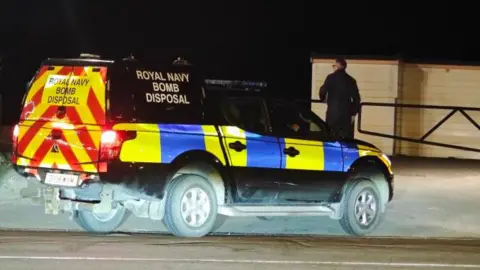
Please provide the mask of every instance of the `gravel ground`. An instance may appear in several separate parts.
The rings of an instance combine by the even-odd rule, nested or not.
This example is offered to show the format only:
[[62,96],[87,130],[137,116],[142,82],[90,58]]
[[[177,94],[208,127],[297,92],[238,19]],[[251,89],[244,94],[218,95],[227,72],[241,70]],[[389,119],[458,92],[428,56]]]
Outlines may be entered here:
[[[429,159],[411,158],[394,158],[393,162],[396,175],[395,182],[395,199],[389,204],[388,212],[384,221],[373,235],[380,236],[419,237],[480,237],[480,215],[478,215],[480,182],[480,168],[477,161]],[[38,184],[26,180],[16,175],[7,163],[0,160],[0,228],[7,229],[52,230],[81,230],[66,214],[55,216],[45,215],[42,205],[37,202],[32,202],[31,198],[37,194]],[[279,217],[266,221],[255,218],[229,218],[217,232],[235,234],[304,234],[327,235],[343,235],[341,228],[336,221],[318,217],[292,218]],[[132,216],[120,229],[124,231],[166,232],[162,222],[137,218]]]

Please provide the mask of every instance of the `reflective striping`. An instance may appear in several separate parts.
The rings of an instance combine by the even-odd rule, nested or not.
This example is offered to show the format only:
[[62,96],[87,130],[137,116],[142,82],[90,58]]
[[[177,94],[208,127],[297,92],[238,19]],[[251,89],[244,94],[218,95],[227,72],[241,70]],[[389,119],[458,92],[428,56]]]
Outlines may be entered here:
[[144,124],[125,123],[114,125],[113,130],[124,130],[137,131],[137,138],[124,142],[122,148],[120,156],[120,160],[124,162],[170,163],[177,157],[183,153],[194,150],[206,151],[216,156],[224,166],[226,162],[220,143],[220,139],[214,126],[210,125],[187,125],[165,124]]
[[202,127],[204,135],[204,140],[206,151],[207,151],[215,156],[222,164],[222,165],[226,165],[226,162],[223,150],[222,149],[220,142],[221,142],[215,126],[211,126],[206,125],[202,126]]
[[[34,137],[36,137],[38,129],[39,129],[46,125],[46,122],[38,121],[23,121],[25,122],[20,122],[19,127],[20,130],[18,140],[18,144],[17,151],[21,153],[23,153],[24,148],[26,148],[30,142]],[[51,117],[55,114],[56,108],[54,107],[50,107],[43,115],[47,117]]]
[[21,120],[50,120],[53,115],[49,117],[43,116],[46,109],[48,109],[49,105],[41,103],[42,96],[44,91],[44,87],[47,82],[48,77],[51,75],[60,75],[67,76],[73,71],[73,67],[55,66],[53,70],[48,70],[48,66],[43,66],[33,82],[27,95],[24,106]]
[[[107,67],[84,67],[86,75],[91,81],[91,85],[89,89],[87,100],[87,106],[89,110],[95,119],[95,123],[98,125],[102,125],[106,123],[105,103],[106,95],[106,77]],[[97,72],[93,71],[95,68],[100,70]]]
[[[43,142],[42,136],[43,138],[45,135],[41,134],[46,132],[46,129],[41,128],[42,126],[40,122],[35,125],[29,128],[25,126],[19,126],[19,130],[28,130],[23,137],[18,139],[19,142],[17,148],[17,152],[24,156],[33,157],[35,152],[40,146]],[[17,162],[18,166],[20,164]]]
[[[67,166],[72,170],[77,171],[82,171],[82,168],[80,164],[78,159],[73,152],[69,144],[65,143],[57,143],[58,148],[58,152],[51,152],[54,142],[53,140],[43,140],[41,145],[39,146],[32,159],[29,166],[36,167],[51,167],[54,163],[60,168]],[[65,142],[67,141],[63,132],[62,131],[61,140]]]
[[[76,135],[76,131],[70,130],[64,130],[63,133],[65,137],[65,141],[72,146],[71,149],[74,158],[78,157],[78,160],[96,160],[99,158],[94,155],[99,152],[89,150],[82,147],[78,147],[82,145],[82,143],[80,140],[80,135]],[[96,170],[95,164],[81,164],[82,171],[95,172]],[[80,133],[84,133],[87,131],[80,131]],[[90,138],[88,135],[88,141]]]
[[[106,121],[104,108],[102,108],[101,103],[99,101],[99,98],[97,98],[92,88],[90,88],[89,93],[87,99],[87,106],[91,109],[85,113],[88,115],[87,112],[92,115],[92,119],[87,119],[87,123],[96,123],[101,125],[105,123]],[[101,100],[104,100],[104,96],[103,99],[100,99]]]
[[161,163],[160,138],[159,128],[157,124],[139,124],[125,123],[123,124],[118,124],[113,127],[114,130],[119,130],[136,131],[137,135],[135,139],[126,141],[123,143],[120,155],[120,161],[125,162]]
[[[35,154],[35,151],[39,148],[43,141],[48,135],[50,131],[47,129],[43,128],[46,124],[46,122],[36,121],[38,122],[26,121],[28,123],[20,123],[19,128],[27,130],[23,132],[24,136],[18,138],[17,151],[21,155],[31,158],[33,158]],[[46,117],[51,117],[51,115],[54,115],[55,109],[54,107],[51,107],[42,115]],[[27,125],[30,124],[30,126]]]
[[[281,164],[281,168],[290,169],[307,170],[340,172],[344,171],[343,162],[343,154],[341,144],[337,142],[323,142],[310,140],[292,139],[287,138],[285,139],[280,139],[281,152],[282,156]],[[293,157],[283,153],[283,149],[286,149],[292,147],[300,152],[299,155]]]
[[246,145],[246,136],[245,132],[241,129],[237,127],[229,126],[221,126],[220,128],[222,133],[224,137],[225,148],[228,153],[229,161],[232,167],[247,167],[247,153],[248,149],[241,151],[237,151],[229,147],[229,144],[232,143],[239,142]]
[[246,136],[246,139],[247,165],[249,167],[266,168],[279,168],[281,158],[280,149],[277,138],[274,137],[264,136],[248,132],[245,132]]
[[[323,142],[297,139],[285,138],[280,140],[280,144],[282,157],[282,165],[284,169],[305,170],[316,170],[320,171],[324,170]],[[293,157],[288,155],[283,152],[285,148],[286,149],[290,148],[290,147],[294,148],[300,152],[298,155]]]
[[92,71],[97,68],[99,67],[87,67],[86,70],[87,74],[92,74],[90,73],[97,74],[91,78],[92,80],[92,85],[96,87],[90,87],[90,93],[88,94],[93,94],[93,96],[97,100],[99,107],[102,111],[105,111],[106,105],[104,101],[105,101],[106,97],[106,92],[104,88],[106,87],[107,79],[106,77],[107,73],[107,68],[105,67],[100,67],[100,70],[97,72]]
[[359,158],[359,152],[357,144],[353,143],[348,143],[342,142],[343,154],[343,171],[348,171],[353,163]]
[[28,166],[29,164],[29,160],[28,160],[24,158],[20,157],[17,159],[17,163],[15,164],[22,166]]
[[158,133],[159,129],[158,124],[154,124],[136,123],[118,123],[120,124],[115,124],[112,129],[114,130],[118,130],[146,132],[151,132]]
[[175,124],[159,124],[160,130],[160,132],[173,133],[189,134],[196,135],[204,135],[204,132],[201,125],[195,125]]
[[386,160],[386,158],[382,155],[384,154],[378,151],[380,150],[369,147],[361,145],[359,145],[359,156],[362,157],[367,156],[371,156],[379,158],[384,164],[387,168],[390,174],[394,174],[393,173],[390,162]]
[[212,125],[202,125],[203,133],[206,136],[213,136],[217,137],[217,141],[220,135],[217,131],[216,127]]
[[[35,149],[29,164],[32,167],[38,167],[42,164],[44,164],[49,161],[48,160],[44,160],[51,148],[52,148],[53,144],[50,140],[41,140],[43,141],[38,140],[39,145]],[[51,166],[51,162],[50,165],[48,166]]]
[[[17,165],[47,168],[68,168],[76,171],[97,172],[101,134],[101,125],[105,125],[105,90],[107,67],[81,66],[55,66],[51,69],[47,66],[42,66],[33,81],[27,94],[21,118],[17,149],[18,155],[27,157],[17,159]],[[59,151],[55,153],[51,151],[54,141],[48,138],[53,129],[62,134],[62,138],[55,141]],[[63,97],[71,98],[69,104],[49,102],[49,97],[60,98]],[[62,119],[57,119],[56,113],[60,104],[66,106],[66,116]],[[64,92],[67,85],[62,83],[54,84],[63,81],[68,81],[68,91]]]
[[324,164],[324,171],[339,172],[343,172],[344,170],[344,156],[342,146],[342,144],[338,142],[325,142],[323,145],[323,150],[325,159]]
[[347,172],[356,160],[361,157],[370,156],[378,158],[384,163],[390,173],[393,173],[390,162],[386,160],[382,153],[378,149],[366,146],[360,144],[348,143],[342,143],[343,147],[344,157],[344,171]]
[[[163,124],[159,124],[161,149],[161,163],[170,163],[177,157],[183,153],[196,150],[205,151],[206,149],[202,126],[198,125],[181,125]],[[177,132],[181,130],[183,132]]]

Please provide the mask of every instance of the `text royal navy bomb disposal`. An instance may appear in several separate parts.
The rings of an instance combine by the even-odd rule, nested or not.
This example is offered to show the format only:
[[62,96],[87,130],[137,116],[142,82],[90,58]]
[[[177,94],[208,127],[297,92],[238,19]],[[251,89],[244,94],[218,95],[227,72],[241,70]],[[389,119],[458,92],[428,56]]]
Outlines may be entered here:
[[53,77],[49,78],[48,85],[59,86],[55,90],[55,96],[48,96],[47,103],[50,104],[78,105],[80,105],[79,98],[76,94],[77,87],[84,87],[89,85],[90,80],[85,78],[69,78],[71,79],[63,78],[57,78]]
[[157,103],[180,104],[191,104],[188,100],[187,95],[180,93],[180,87],[178,83],[189,83],[189,73],[168,73],[163,74],[162,72],[146,71],[136,70],[137,79],[142,80],[146,80],[153,81],[152,84],[153,93],[146,93],[146,103]]

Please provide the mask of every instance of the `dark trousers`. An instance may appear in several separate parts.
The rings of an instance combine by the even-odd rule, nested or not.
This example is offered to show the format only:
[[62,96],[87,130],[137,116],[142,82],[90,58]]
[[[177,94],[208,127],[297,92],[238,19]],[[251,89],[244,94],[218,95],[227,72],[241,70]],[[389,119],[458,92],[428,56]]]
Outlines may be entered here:
[[351,124],[349,129],[347,133],[348,138],[353,139],[354,139],[355,127],[355,123],[354,120]]
[[344,120],[346,121],[337,121],[334,123],[329,124],[333,137],[338,140],[350,139],[354,139],[354,136],[355,122],[348,121]]

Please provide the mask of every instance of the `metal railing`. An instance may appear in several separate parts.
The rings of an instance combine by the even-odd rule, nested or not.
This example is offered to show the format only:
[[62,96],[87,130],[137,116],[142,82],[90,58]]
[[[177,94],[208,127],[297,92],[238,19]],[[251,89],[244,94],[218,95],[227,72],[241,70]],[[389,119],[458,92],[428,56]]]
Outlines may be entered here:
[[[474,152],[480,152],[480,149],[450,144],[431,141],[427,139],[432,133],[440,127],[454,115],[458,113],[462,114],[469,122],[479,130],[480,130],[480,126],[466,111],[480,111],[480,108],[472,107],[447,106],[431,105],[398,104],[390,103],[362,102],[360,106],[360,111],[358,115],[358,124],[357,128],[360,133],[368,135],[381,137],[417,143],[430,145]],[[423,135],[419,138],[411,138],[381,133],[365,130],[362,127],[362,111],[364,106],[382,107],[405,108],[430,109],[443,110],[449,110],[450,112],[441,120]]]

